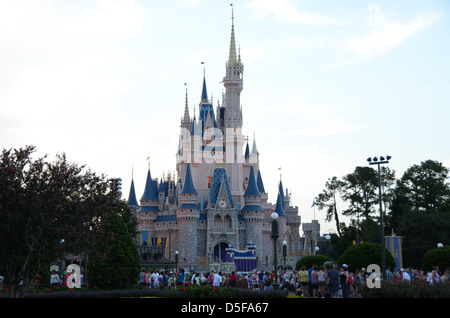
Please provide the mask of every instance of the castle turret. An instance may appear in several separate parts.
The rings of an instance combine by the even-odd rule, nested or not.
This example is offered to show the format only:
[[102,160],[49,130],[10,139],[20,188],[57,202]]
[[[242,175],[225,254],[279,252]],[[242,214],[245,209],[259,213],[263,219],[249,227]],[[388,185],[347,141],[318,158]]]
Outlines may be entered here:
[[130,190],[127,203],[130,208],[136,210],[139,206],[138,202],[137,202],[134,183],[134,178],[132,178],[130,189]]
[[244,219],[246,223],[246,239],[247,243],[252,241],[256,246],[256,254],[260,259],[262,255],[262,227],[264,216],[264,211],[261,205],[261,194],[258,188],[253,166],[251,166],[250,171],[248,185],[246,192],[244,194],[244,199],[245,205],[241,212]]
[[150,215],[150,218],[156,218],[156,212],[160,212],[159,207],[159,200],[157,191],[156,184],[152,179],[150,170],[149,168],[147,175],[146,184],[144,192],[140,200],[140,209],[136,212],[151,212],[145,215]]
[[191,171],[191,166],[188,162],[186,169],[184,183],[182,184],[182,188],[178,196],[179,205],[176,210],[177,220],[179,227],[178,236],[179,258],[181,265],[193,265],[198,263],[197,246],[198,239],[197,234],[197,225],[200,214],[200,210],[197,204],[197,196],[198,194],[194,187]]
[[[286,215],[284,209],[283,202],[283,198],[281,193],[278,193],[275,207],[275,211],[278,215],[278,225],[279,233],[280,237],[284,239],[286,234]],[[279,245],[281,241],[283,241],[284,240],[279,240]]]

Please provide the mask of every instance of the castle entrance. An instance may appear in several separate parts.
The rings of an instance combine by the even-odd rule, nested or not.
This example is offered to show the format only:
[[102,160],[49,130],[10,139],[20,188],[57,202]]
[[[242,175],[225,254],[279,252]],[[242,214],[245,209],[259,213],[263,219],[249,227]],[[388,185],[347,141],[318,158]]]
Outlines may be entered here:
[[214,246],[213,258],[214,262],[225,262],[226,260],[226,249],[228,246],[228,244],[224,242],[220,242]]

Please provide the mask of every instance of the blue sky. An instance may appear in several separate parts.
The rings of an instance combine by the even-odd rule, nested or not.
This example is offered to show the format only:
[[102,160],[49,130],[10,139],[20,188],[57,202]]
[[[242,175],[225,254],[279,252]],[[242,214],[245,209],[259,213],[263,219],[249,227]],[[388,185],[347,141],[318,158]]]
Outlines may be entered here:
[[[392,155],[390,166],[399,178],[407,168],[428,159],[438,160],[450,168],[449,125],[450,75],[449,1],[351,1],[237,0],[233,2],[236,38],[244,65],[244,89],[241,94],[244,122],[243,131],[252,141],[255,134],[260,155],[262,175],[270,201],[274,202],[281,169],[283,184],[290,191],[304,223],[313,219],[312,199],[322,190],[327,179],[353,172],[357,165],[366,165],[368,156]],[[153,1],[126,0],[57,1],[0,0],[0,147],[5,148],[36,144],[39,155],[65,152],[70,160],[112,177],[122,177],[124,195],[128,195],[133,166],[138,200],[143,192],[149,153],[154,178],[174,170],[180,119],[183,114],[187,82],[191,116],[200,99],[204,60],[208,92],[216,104],[222,93],[231,29],[231,1],[181,0]],[[324,223],[324,212],[315,211],[323,233],[335,228],[334,223]]]

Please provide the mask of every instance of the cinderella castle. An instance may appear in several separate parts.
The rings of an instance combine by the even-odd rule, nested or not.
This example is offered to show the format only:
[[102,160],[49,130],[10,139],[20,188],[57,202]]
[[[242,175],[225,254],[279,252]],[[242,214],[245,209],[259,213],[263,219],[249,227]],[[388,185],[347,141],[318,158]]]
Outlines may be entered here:
[[294,258],[300,254],[300,236],[299,231],[301,222],[297,207],[291,206],[290,197],[283,187],[281,180],[274,187],[278,192],[276,203],[269,203],[259,163],[259,153],[254,139],[251,148],[247,137],[242,134],[243,119],[240,95],[243,88],[244,65],[236,49],[234,23],[232,15],[230,47],[223,80],[224,90],[222,103],[218,103],[215,109],[208,98],[206,80],[204,76],[198,114],[191,117],[189,112],[187,89],[184,111],[180,124],[179,144],[176,153],[176,177],[169,175],[159,179],[153,178],[149,166],[144,192],[139,202],[136,198],[135,186],[132,180],[127,204],[137,213],[139,236],[138,245],[161,246],[163,257],[173,260],[176,252],[179,266],[188,268],[192,266],[199,268],[206,264],[235,262],[236,269],[248,270],[273,266],[274,256],[273,240],[271,236],[271,213],[277,212],[279,226],[278,251],[282,252],[282,243],[286,246],[287,254]]

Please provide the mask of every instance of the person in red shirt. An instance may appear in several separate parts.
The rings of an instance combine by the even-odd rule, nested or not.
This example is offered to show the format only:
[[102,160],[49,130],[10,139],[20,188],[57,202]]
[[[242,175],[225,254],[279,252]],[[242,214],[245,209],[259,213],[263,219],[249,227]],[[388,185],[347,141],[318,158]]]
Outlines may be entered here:
[[235,287],[236,284],[237,276],[233,270],[232,272],[229,279],[230,285],[231,287]]

